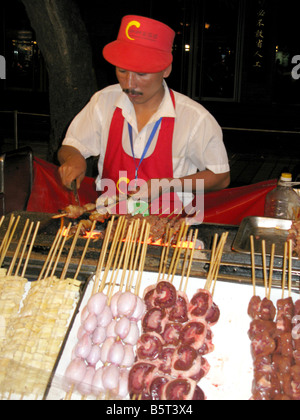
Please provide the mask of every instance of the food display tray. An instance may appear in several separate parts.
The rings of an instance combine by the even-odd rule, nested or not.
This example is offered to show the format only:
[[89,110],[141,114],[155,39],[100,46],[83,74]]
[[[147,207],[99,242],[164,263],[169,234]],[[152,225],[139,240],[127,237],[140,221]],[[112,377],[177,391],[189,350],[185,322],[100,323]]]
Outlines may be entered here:
[[[214,294],[214,301],[219,307],[221,316],[218,323],[212,328],[215,351],[205,356],[210,366],[210,372],[198,384],[205,393],[207,400],[248,400],[251,396],[251,390],[253,378],[253,365],[248,334],[251,320],[247,313],[249,303],[253,293],[253,286],[251,285],[217,282]],[[77,332],[80,325],[80,314],[79,312],[71,327],[63,350],[59,359],[46,396],[47,400],[56,400],[65,399],[66,393],[62,386],[64,373],[71,359],[72,351],[77,341]],[[187,293],[190,300],[197,290],[204,287],[206,280],[190,277],[188,282]],[[144,272],[141,285],[141,297],[144,289],[157,281],[157,273]],[[272,289],[271,298],[274,304],[281,298],[282,293],[281,289]],[[81,303],[81,309],[86,305],[92,289],[92,281]],[[265,297],[265,288],[256,286],[256,294],[262,298]],[[181,276],[175,276],[173,283],[177,290],[181,280]],[[74,392],[71,400],[81,400],[82,396]],[[299,294],[291,293],[294,301],[299,300]],[[86,399],[93,399],[96,397],[90,396]]]
[[[46,370],[34,368],[33,367],[18,361],[10,360],[10,364],[15,369],[21,370],[28,381],[32,380],[36,381],[38,377],[42,384],[46,384],[50,377],[51,378],[56,367],[57,361],[59,359],[66,340],[66,335],[65,337],[60,348],[56,361],[53,365],[54,365],[52,372]],[[10,391],[9,384],[8,385],[7,391],[0,393],[0,400],[7,400],[5,399],[14,400],[39,400],[44,399],[45,393],[47,390],[48,386],[44,387],[44,390],[37,394],[30,394],[26,387],[26,383],[24,383],[24,392],[22,395],[11,390]],[[70,327],[72,325],[77,314],[83,298],[90,283],[90,278],[84,282],[82,281],[79,288],[79,294],[78,298],[74,301],[72,310],[70,312],[66,327],[65,328],[66,334]],[[30,288],[32,281],[28,281],[25,287],[25,291],[22,299],[22,301],[27,294]],[[31,277],[26,275],[29,279]],[[40,382],[36,382],[37,385]],[[1,354],[0,359],[1,361]]]
[[284,252],[284,244],[286,241],[292,225],[292,220],[262,217],[247,217],[242,222],[232,246],[232,249],[237,252],[250,254],[251,250],[250,245],[250,236],[253,234],[255,253],[262,253],[262,240],[266,240],[266,249],[267,255],[271,253],[272,244],[275,244],[275,256],[283,256]]

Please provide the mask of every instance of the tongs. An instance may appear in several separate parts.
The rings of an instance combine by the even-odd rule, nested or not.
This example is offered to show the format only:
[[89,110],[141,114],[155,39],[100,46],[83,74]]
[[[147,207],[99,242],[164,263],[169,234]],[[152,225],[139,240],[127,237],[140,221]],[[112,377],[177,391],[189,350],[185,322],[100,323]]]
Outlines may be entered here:
[[80,202],[78,193],[77,188],[77,183],[76,179],[72,181],[71,186],[72,191],[74,196],[75,201],[78,206],[80,206]]

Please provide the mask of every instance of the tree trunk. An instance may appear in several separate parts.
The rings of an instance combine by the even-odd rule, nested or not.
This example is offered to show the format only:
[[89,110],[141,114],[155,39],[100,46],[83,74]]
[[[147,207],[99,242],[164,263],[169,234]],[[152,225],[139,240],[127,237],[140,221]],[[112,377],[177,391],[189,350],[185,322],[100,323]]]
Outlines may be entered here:
[[49,92],[51,127],[48,157],[49,161],[53,161],[70,122],[83,107],[97,89],[97,84],[92,62],[92,52],[86,28],[80,14],[77,4],[71,0],[23,0],[32,27],[35,31],[38,44],[46,63],[49,77]]

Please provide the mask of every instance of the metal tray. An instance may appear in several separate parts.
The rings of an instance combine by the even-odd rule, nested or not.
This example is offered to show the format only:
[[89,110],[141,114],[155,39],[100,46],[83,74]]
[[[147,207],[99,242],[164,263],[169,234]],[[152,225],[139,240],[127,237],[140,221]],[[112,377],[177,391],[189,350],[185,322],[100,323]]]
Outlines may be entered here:
[[275,252],[275,256],[283,256],[284,250],[284,244],[286,241],[293,222],[291,220],[262,217],[247,217],[242,222],[232,246],[232,249],[237,252],[246,253],[251,253],[250,242],[250,236],[253,235],[254,239],[254,243],[255,253],[262,253],[262,240],[266,240],[266,250],[267,254],[271,253],[272,244],[276,245]]

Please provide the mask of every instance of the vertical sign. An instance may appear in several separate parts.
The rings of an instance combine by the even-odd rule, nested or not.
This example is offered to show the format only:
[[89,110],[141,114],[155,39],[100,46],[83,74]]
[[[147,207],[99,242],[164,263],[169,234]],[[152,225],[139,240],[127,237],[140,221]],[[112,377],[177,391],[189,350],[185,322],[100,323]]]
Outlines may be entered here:
[[265,26],[266,10],[264,6],[265,0],[258,1],[258,7],[256,15],[255,38],[255,43],[253,61],[252,67],[256,70],[264,70],[265,66]]

